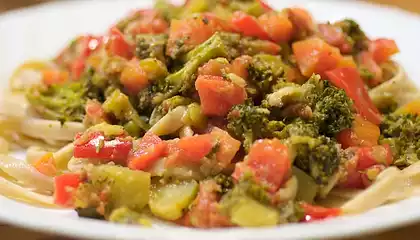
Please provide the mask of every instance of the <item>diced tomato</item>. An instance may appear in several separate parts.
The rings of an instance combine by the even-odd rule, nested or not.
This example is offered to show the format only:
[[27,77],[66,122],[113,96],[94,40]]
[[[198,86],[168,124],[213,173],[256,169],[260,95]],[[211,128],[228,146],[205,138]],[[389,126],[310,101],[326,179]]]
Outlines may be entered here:
[[[286,146],[276,139],[270,140],[266,139],[256,141],[252,146],[250,150],[246,164],[254,175],[256,181],[263,185],[267,187],[270,192],[276,192],[281,186],[285,180],[291,169],[291,164],[290,160],[287,146]],[[238,176],[238,173],[234,174]],[[235,168],[235,172],[237,171]]]
[[319,32],[321,37],[329,44],[333,46],[338,47],[345,42],[345,36],[341,28],[340,27],[329,24],[319,24],[318,27]]
[[171,23],[170,28],[169,37],[166,50],[166,54],[172,57],[176,57],[180,49],[179,42],[182,41],[182,47],[184,51],[188,51],[207,40],[209,38],[217,31],[231,31],[231,26],[222,20],[218,18],[214,15],[206,13],[198,16],[187,18],[181,20],[173,19]]
[[231,64],[230,66],[229,62],[223,62],[213,59],[212,59],[199,68],[198,73],[198,75],[206,75],[219,76],[223,76],[223,74],[226,74],[231,72]]
[[388,166],[392,164],[393,158],[391,150],[388,144],[384,145],[379,145],[371,147],[363,147],[359,149],[357,153],[359,158],[357,168],[359,170],[363,170],[378,164],[386,166]]
[[133,47],[126,41],[124,36],[119,29],[115,27],[110,30],[110,36],[106,47],[109,53],[113,55],[119,56],[127,59],[131,59],[133,56]]
[[108,121],[108,117],[103,108],[102,109],[102,104],[96,100],[91,100],[89,99],[86,103],[85,107],[86,117],[85,117],[88,121],[94,125],[104,122],[106,122]]
[[209,134],[205,134],[203,135],[197,135],[183,138],[178,141],[177,146],[182,152],[183,150],[183,154],[187,161],[191,162],[192,163],[196,163],[200,162],[201,159],[208,155],[211,151],[213,147],[213,137]]
[[243,79],[247,79],[249,74],[248,73],[248,68],[252,60],[252,57],[247,55],[243,55],[233,60],[231,64],[232,65],[231,68],[233,73],[234,73],[238,76],[242,77]]
[[313,18],[310,13],[306,10],[301,8],[287,8],[285,12],[287,13],[289,18],[293,25],[294,33],[294,38],[299,39],[301,39],[310,36],[315,30],[315,26]]
[[39,159],[33,163],[34,168],[38,170],[41,173],[47,176],[55,176],[57,173],[57,169],[56,169],[54,157],[52,153],[47,153]]
[[61,84],[67,82],[70,76],[69,77],[69,72],[65,71],[55,70],[46,70],[42,71],[42,83],[48,86],[55,84]]
[[199,193],[193,203],[190,211],[188,215],[190,219],[189,221],[194,227],[203,228],[228,227],[233,225],[227,216],[221,213],[218,201],[220,200],[219,187],[214,180],[207,180],[200,183]]
[[394,40],[381,38],[382,39],[377,39],[373,41],[369,44],[369,50],[373,55],[373,59],[379,64],[380,64],[390,59],[391,56],[397,53],[399,53],[399,49],[395,41]]
[[71,173],[67,173],[62,175],[54,177],[55,188],[54,195],[54,202],[58,205],[62,206],[69,207],[73,205],[73,192],[77,189],[81,182],[79,174]]
[[136,170],[146,170],[153,166],[154,163],[162,157],[166,155],[167,143],[161,140],[158,136],[151,133],[146,133],[140,141],[139,139],[138,145],[135,147],[134,151],[129,154],[128,159],[128,168]]
[[360,53],[357,57],[357,60],[359,64],[361,69],[365,69],[369,71],[374,76],[370,79],[368,79],[367,83],[370,87],[374,87],[378,85],[384,81],[383,76],[383,71],[382,69],[373,58],[373,54],[371,52],[365,51]]
[[252,16],[240,11],[235,11],[237,12],[234,12],[231,20],[233,25],[237,28],[239,32],[246,36],[255,37],[265,40],[269,40],[271,39],[269,35],[268,34],[259,23],[256,18]]
[[148,86],[149,83],[147,74],[141,67],[139,63],[139,59],[133,58],[132,60],[127,63],[122,72],[120,77],[120,81],[123,85],[127,91],[133,94],[137,94],[138,92]]
[[320,220],[333,217],[336,217],[342,214],[342,212],[340,208],[327,208],[319,206],[316,206],[306,203],[303,202],[299,205],[303,208],[305,215],[303,222],[311,222],[316,220]]
[[295,56],[297,63],[302,74],[307,77],[310,77],[313,73],[324,74],[325,71],[331,70],[336,68],[340,62],[342,57],[338,49],[328,44],[320,38],[315,37],[312,38],[296,42],[292,44],[293,52]]
[[258,22],[260,25],[269,36],[270,38],[276,42],[287,42],[291,39],[293,32],[293,25],[291,21],[289,20],[287,15],[285,14],[273,12],[269,12],[262,15],[258,18]]
[[228,113],[232,106],[243,103],[247,97],[247,94],[244,88],[226,80],[219,76],[202,75],[197,78],[195,85],[199,95],[201,102],[201,106],[203,113],[207,115],[218,116],[224,116]]
[[241,145],[241,142],[235,139],[229,135],[229,133],[219,128],[215,127],[214,127],[210,133],[218,145],[218,149],[216,153],[216,158],[221,167],[224,168],[228,166],[231,162],[234,157],[239,150]]
[[338,141],[344,149],[349,147],[356,146],[372,146],[377,145],[380,134],[380,130],[378,126],[368,121],[359,115],[356,115],[351,129],[346,129],[340,132],[336,137]]
[[346,171],[346,175],[341,180],[338,185],[338,186],[342,188],[357,189],[364,189],[366,185],[364,185],[361,177],[361,173],[357,168],[359,158],[357,154],[358,148],[352,148],[351,150],[354,152],[355,156],[348,160],[344,163],[344,167]]
[[168,24],[161,15],[158,11],[150,9],[149,9],[145,11],[137,11],[136,14],[140,15],[139,19],[134,21],[128,25],[126,30],[125,31],[132,35],[143,34],[158,34],[166,32],[169,26]]
[[71,62],[70,68],[71,76],[73,80],[77,80],[80,79],[81,76],[85,69],[86,65],[85,58],[83,57],[81,57],[77,59],[72,63]]
[[326,72],[328,79],[336,86],[344,90],[349,97],[354,101],[354,104],[358,112],[369,121],[377,125],[381,124],[382,118],[380,113],[370,98],[362,80],[357,70],[353,68],[337,68],[337,69]]
[[90,134],[87,143],[80,143],[76,140],[74,144],[75,146],[73,155],[77,158],[85,158],[98,159],[104,162],[114,161],[115,162],[122,165],[125,165],[128,156],[132,148],[132,142],[133,141],[118,137],[113,140],[106,140],[103,134],[98,132]]

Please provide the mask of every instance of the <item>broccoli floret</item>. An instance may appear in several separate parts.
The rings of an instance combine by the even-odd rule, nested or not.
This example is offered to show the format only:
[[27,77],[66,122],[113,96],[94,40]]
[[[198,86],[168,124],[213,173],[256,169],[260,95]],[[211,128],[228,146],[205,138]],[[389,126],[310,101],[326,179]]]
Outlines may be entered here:
[[121,121],[121,126],[131,121],[145,132],[149,129],[149,126],[144,119],[141,118],[137,112],[133,107],[127,95],[123,94],[120,90],[116,89],[106,100],[103,104],[103,108],[106,113],[111,114],[117,119]]
[[388,143],[393,150],[394,158],[395,159],[394,164],[395,165],[403,167],[408,166],[420,160],[420,116],[412,114],[390,114],[385,117],[380,126],[381,130],[381,143]]
[[214,179],[216,182],[221,188],[222,193],[226,193],[235,186],[234,185],[233,179],[231,176],[220,173],[214,177]]
[[184,66],[184,67],[176,72],[169,75],[164,79],[157,81],[147,88],[143,90],[138,94],[139,102],[139,109],[142,110],[152,109],[164,101],[164,100],[176,95],[190,92],[193,88],[196,77],[196,73],[199,67],[211,59],[219,57],[227,57],[227,52],[224,44],[220,37],[219,33],[215,33],[212,37],[205,42],[195,48],[189,58],[190,59]]
[[281,121],[273,120],[270,117],[270,111],[266,108],[260,107],[253,104],[252,100],[248,99],[244,104],[237,105],[232,108],[227,117],[228,121],[227,128],[230,134],[231,134],[238,139],[243,141],[243,146],[245,149],[247,151],[255,140],[266,138],[271,138],[280,136],[280,131],[284,128],[285,124]]
[[84,107],[88,98],[88,92],[90,88],[87,87],[83,81],[79,82],[72,82],[61,85],[41,86],[32,86],[25,95],[37,113],[46,119],[57,120],[63,122],[70,121],[83,122],[85,111]]
[[335,23],[334,25],[335,25],[341,28],[343,32],[347,35],[348,42],[353,45],[353,52],[356,53],[368,49],[368,44],[369,42],[367,37],[363,30],[360,27],[358,23],[351,19],[345,19],[343,20]]
[[325,87],[322,93],[318,98],[318,99],[313,110],[313,118],[319,127],[321,133],[327,136],[333,137],[339,132],[347,128],[351,128],[354,118],[353,109],[353,102],[347,96],[344,90],[332,86],[329,82],[325,82]]
[[280,138],[284,139],[295,136],[305,136],[312,137],[314,138],[319,136],[319,130],[318,126],[313,123],[303,121],[302,119],[298,118],[291,123],[286,125],[284,129],[281,131]]
[[143,34],[139,34],[141,35],[136,35],[136,56],[140,59],[151,58],[155,58],[159,60],[164,63],[166,62],[165,53],[165,49],[168,37],[168,36],[164,34],[157,35]]
[[303,136],[293,136],[286,140],[288,144],[295,154],[294,165],[307,173],[314,178],[317,184],[327,184],[331,176],[332,176],[337,172],[340,162],[339,148],[335,140],[324,136],[313,137]]

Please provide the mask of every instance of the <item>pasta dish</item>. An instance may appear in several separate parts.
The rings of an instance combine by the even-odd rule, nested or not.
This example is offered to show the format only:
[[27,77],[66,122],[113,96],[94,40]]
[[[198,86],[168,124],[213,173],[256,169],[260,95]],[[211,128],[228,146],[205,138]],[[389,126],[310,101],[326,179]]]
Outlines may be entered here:
[[[267,227],[290,223],[303,223],[323,220],[349,214],[359,214],[380,206],[420,195],[420,96],[418,90],[392,56],[400,52],[393,39],[369,37],[357,22],[349,18],[334,22],[318,23],[307,10],[297,7],[275,10],[261,0],[188,0],[182,5],[175,5],[165,0],[157,0],[153,8],[134,10],[111,26],[101,35],[86,34],[77,36],[52,59],[27,61],[17,68],[10,79],[8,88],[0,100],[0,195],[40,207],[74,209],[80,217],[99,219],[117,223],[151,226],[158,221],[192,228]],[[21,149],[26,151],[26,160],[14,158],[14,152]]]

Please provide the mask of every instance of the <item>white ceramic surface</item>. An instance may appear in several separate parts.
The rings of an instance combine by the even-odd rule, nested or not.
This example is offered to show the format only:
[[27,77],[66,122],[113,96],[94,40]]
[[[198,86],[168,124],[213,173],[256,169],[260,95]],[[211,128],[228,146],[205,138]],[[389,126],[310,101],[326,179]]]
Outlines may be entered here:
[[[205,240],[224,239],[236,240],[323,239],[330,237],[351,236],[379,231],[420,220],[420,198],[415,198],[379,208],[357,216],[348,216],[311,224],[292,224],[266,229],[249,229],[195,230],[178,227],[160,226],[153,228],[119,225],[86,219],[79,219],[74,212],[40,209],[12,201],[0,196],[0,221],[38,230],[71,236],[98,239],[139,239],[146,240],[195,239]],[[101,33],[118,18],[122,16],[132,8],[150,5],[150,1],[115,0],[111,1],[65,1],[43,5],[34,8],[15,11],[0,15],[0,67],[1,85],[6,87],[7,79],[14,67],[26,59],[51,57],[76,34],[89,32]],[[358,21],[370,36],[395,38],[402,52],[395,58],[403,64],[412,79],[420,83],[419,57],[420,53],[420,17],[397,9],[376,6],[364,3],[348,1],[311,1],[273,0],[269,3],[276,8],[293,5],[300,5],[310,10],[318,21],[336,20],[346,17],[351,17]]]

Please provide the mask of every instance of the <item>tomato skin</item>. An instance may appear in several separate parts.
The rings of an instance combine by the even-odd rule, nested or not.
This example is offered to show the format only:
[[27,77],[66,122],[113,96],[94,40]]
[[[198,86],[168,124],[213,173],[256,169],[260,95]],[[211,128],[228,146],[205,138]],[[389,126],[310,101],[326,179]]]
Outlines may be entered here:
[[[122,165],[125,165],[128,156],[132,148],[132,142],[133,141],[118,137],[114,140],[105,140],[103,133],[95,132],[89,135],[88,142],[80,142],[76,140],[74,143],[75,146],[73,156],[77,158],[87,158],[98,159],[105,162],[113,161]],[[100,140],[104,142],[103,146],[98,149],[97,145]]]
[[392,164],[393,160],[393,158],[390,146],[387,144],[383,145],[381,145],[370,147],[365,147],[359,148],[358,152],[357,152],[359,160],[358,159],[357,169],[360,170],[364,170],[371,167],[375,165],[381,165],[388,166]]
[[359,115],[356,115],[351,129],[346,129],[337,134],[336,138],[341,145],[345,149],[349,147],[358,146],[372,146],[377,145],[380,134],[380,130],[378,126],[368,121]]
[[81,183],[80,175],[79,174],[71,173],[62,174],[62,175],[54,177],[54,202],[58,205],[66,207],[69,207],[73,205],[73,193]]
[[55,165],[55,162],[54,157],[52,153],[47,153],[39,159],[33,163],[34,168],[44,175],[49,176],[55,176],[57,173],[57,169]]
[[104,122],[106,122],[108,121],[108,117],[103,108],[102,109],[102,104],[97,101],[98,100],[93,100],[89,99],[86,103],[85,107],[86,117],[85,115],[85,120],[87,119],[88,121],[94,125]]
[[162,157],[166,155],[167,143],[162,140],[157,136],[151,133],[146,133],[143,137],[138,143],[136,149],[129,154],[128,159],[128,168],[135,170],[146,170],[153,166],[154,163]]
[[373,40],[369,45],[369,50],[373,55],[373,59],[379,64],[380,64],[390,59],[391,56],[400,52],[398,47],[395,41],[390,39],[381,38],[379,39]]
[[234,12],[231,20],[233,25],[237,28],[239,32],[246,36],[252,37],[256,37],[263,40],[269,40],[271,39],[269,35],[267,33],[262,27],[255,17],[252,16],[240,11],[235,11],[237,12]]
[[236,74],[238,76],[242,77],[243,79],[247,79],[249,74],[248,72],[248,68],[252,60],[252,57],[247,55],[243,55],[233,60],[231,64],[232,65],[231,68],[232,72]]
[[297,63],[301,72],[304,76],[309,77],[314,73],[317,73],[323,75],[325,71],[331,70],[336,68],[341,60],[342,57],[338,49],[331,46],[321,39],[316,37],[292,43],[293,52],[296,58]]
[[269,12],[262,15],[258,18],[258,22],[260,25],[273,41],[278,42],[287,42],[291,39],[293,32],[293,25],[292,23],[285,14],[282,14],[273,12]]
[[244,88],[226,80],[219,76],[202,75],[197,78],[195,85],[196,88],[200,97],[202,110],[205,115],[218,116],[224,116],[228,113],[232,106],[243,103],[247,96],[246,92]]
[[303,202],[299,205],[303,208],[305,215],[303,222],[311,222],[316,220],[320,220],[332,217],[336,217],[342,214],[342,212],[340,208],[325,208],[320,206],[316,206]]
[[[278,190],[286,179],[291,169],[291,163],[289,157],[288,148],[277,139],[270,140],[266,139],[256,141],[252,146],[249,152],[247,162],[246,160],[246,165],[252,172],[257,182],[268,188],[268,191],[273,193]],[[240,164],[237,164],[238,169],[235,168],[235,178],[240,176],[244,166]]]
[[198,73],[198,75],[205,75],[220,76],[220,77],[224,75],[222,74],[230,73],[231,71],[231,66],[229,63],[225,63],[212,59],[199,68]]
[[199,163],[201,159],[208,155],[211,151],[213,147],[213,137],[209,134],[206,134],[202,135],[197,135],[183,138],[178,141],[177,146],[183,153],[184,157],[188,159],[188,161],[189,161],[193,163]]
[[337,87],[343,89],[346,93],[354,102],[354,104],[358,112],[369,121],[374,124],[378,125],[382,122],[382,117],[380,113],[370,98],[362,80],[357,70],[353,68],[339,68],[326,72],[326,76],[328,77],[329,81],[333,83]]
[[110,54],[114,55],[119,56],[126,59],[131,59],[133,56],[133,47],[126,41],[124,35],[118,28],[114,27],[110,29],[110,35],[107,44],[106,48]]
[[372,53],[367,51],[362,51],[364,52],[359,53],[357,57],[357,60],[361,68],[364,68],[374,75],[372,79],[371,79],[367,82],[370,87],[374,87],[378,85],[383,82],[383,71],[382,69],[374,59]]

